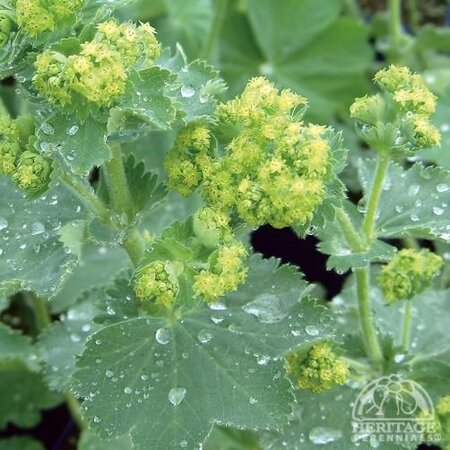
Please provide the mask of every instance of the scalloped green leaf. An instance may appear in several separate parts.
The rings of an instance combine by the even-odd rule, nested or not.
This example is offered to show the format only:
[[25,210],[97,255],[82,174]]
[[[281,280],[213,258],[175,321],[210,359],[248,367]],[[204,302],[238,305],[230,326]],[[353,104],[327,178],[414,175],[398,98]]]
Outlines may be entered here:
[[78,443],[78,450],[131,450],[134,448],[128,435],[118,437],[114,439],[108,440],[104,440],[97,436],[91,429],[87,429],[82,432],[80,439]]
[[75,364],[76,358],[82,351],[87,338],[101,327],[92,321],[98,311],[94,302],[95,296],[98,292],[94,290],[76,305],[70,308],[60,319],[60,321],[54,322],[43,331],[39,338],[39,353],[45,365],[44,379],[51,390],[62,392],[66,390],[71,382],[71,378],[76,369]]
[[1,177],[0,182],[0,187],[2,194],[0,201],[0,290],[8,291],[21,288],[34,290],[41,295],[48,296],[55,293],[63,280],[76,264],[77,258],[66,250],[59,239],[59,232],[62,226],[68,222],[82,218],[85,213],[84,209],[69,189],[60,183],[54,183],[44,196],[34,200],[27,200],[25,194],[14,186],[10,179]]
[[35,146],[45,153],[49,151],[57,152],[62,158],[67,166],[76,174],[84,176],[88,174],[93,167],[98,166],[110,159],[111,155],[110,149],[106,143],[106,125],[101,123],[90,117],[89,119],[83,122],[74,116],[68,115],[67,116],[60,113],[50,118],[42,124],[37,132],[38,140]]
[[[348,243],[342,233],[340,226],[335,218],[333,221],[328,221],[325,227],[318,229],[317,235],[321,241],[318,245],[318,249],[325,254],[330,255],[327,261],[327,270],[333,269],[342,273],[352,268],[364,267],[373,262],[378,262],[389,261],[392,257],[396,250],[394,247],[380,240],[374,240],[368,250],[356,253],[352,251]],[[354,205],[349,202],[345,202],[345,209],[355,229],[361,229],[363,216],[359,213]]]
[[251,429],[276,429],[283,426],[289,413],[290,385],[283,376],[283,365],[280,358],[285,352],[330,334],[330,323],[325,309],[306,297],[307,285],[293,268],[283,266],[276,270],[276,261],[266,261],[253,257],[248,281],[239,291],[224,296],[220,304],[208,306],[200,301],[191,311],[181,312],[171,318],[149,316],[129,319],[108,326],[93,335],[78,363],[74,387],[76,394],[86,399],[83,408],[93,427],[100,436],[109,437],[130,433],[136,448],[194,448],[205,439],[214,423],[228,424]]
[[40,422],[40,410],[49,408],[54,406],[61,401],[60,395],[50,392],[47,388],[40,374],[29,370],[26,364],[18,359],[2,359],[0,362],[0,398],[9,400],[0,402],[0,429],[5,427],[9,423],[13,423],[18,426],[23,427],[31,427]]
[[[448,242],[450,241],[450,210],[448,206],[450,187],[450,172],[440,168],[430,167],[424,168],[419,162],[406,170],[392,162],[384,181],[379,204],[379,209],[376,221],[376,227],[379,237],[393,238],[395,237],[412,236],[421,238],[438,239]],[[359,173],[364,192],[366,198],[373,181],[375,170],[375,161],[367,160],[359,163]]]
[[[356,96],[361,95],[367,91],[365,73],[370,67],[372,59],[371,50],[367,42],[368,33],[366,26],[351,19],[338,17],[342,6],[341,2],[330,2],[326,0],[306,0],[302,1],[290,0],[281,2],[274,0],[249,0],[248,5],[248,24],[246,18],[238,13],[230,14],[223,28],[221,43],[221,69],[224,77],[234,89],[240,89],[247,79],[257,75],[267,76],[281,86],[290,88],[308,98],[311,104],[310,114],[315,120],[328,121],[337,112],[346,113],[346,108]],[[248,38],[250,29],[254,37]],[[242,41],[251,40],[251,44]]]
[[172,95],[181,104],[184,114],[182,118],[185,123],[189,123],[201,119],[210,120],[210,116],[215,110],[217,103],[216,96],[220,95],[226,90],[226,86],[216,70],[204,61],[198,59],[188,64],[186,56],[181,46],[177,45],[177,50],[173,58],[166,55],[161,59],[160,63],[172,71],[177,74],[179,85]]

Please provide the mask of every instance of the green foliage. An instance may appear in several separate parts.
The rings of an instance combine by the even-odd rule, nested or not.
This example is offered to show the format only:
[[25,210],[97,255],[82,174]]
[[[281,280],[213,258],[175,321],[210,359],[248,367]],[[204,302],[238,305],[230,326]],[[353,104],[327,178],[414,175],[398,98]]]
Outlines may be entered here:
[[[387,1],[386,11],[374,12],[372,2],[345,0],[0,0],[0,385],[0,448],[39,450],[45,446],[33,438],[52,425],[41,411],[59,406],[67,410],[76,426],[68,443],[62,430],[54,430],[62,442],[44,442],[48,448],[74,446],[81,450],[186,449],[224,450],[341,449],[400,448],[387,433],[354,436],[352,410],[362,389],[375,382],[374,408],[381,396],[385,418],[411,407],[411,389],[420,385],[429,395],[436,412],[412,411],[407,420],[425,421],[428,416],[440,427],[441,439],[428,431],[401,447],[415,450],[420,441],[444,447],[450,442],[448,414],[450,359],[448,325],[450,218],[449,31],[441,26],[427,2]],[[315,266],[315,250],[301,248],[297,256],[306,274],[317,274],[314,287],[293,267],[255,254],[252,231],[264,225],[271,254],[286,255],[285,232],[269,228],[291,227],[300,241],[313,234],[318,250],[327,256],[327,269],[346,277],[343,290],[328,304],[324,296],[335,289]]]

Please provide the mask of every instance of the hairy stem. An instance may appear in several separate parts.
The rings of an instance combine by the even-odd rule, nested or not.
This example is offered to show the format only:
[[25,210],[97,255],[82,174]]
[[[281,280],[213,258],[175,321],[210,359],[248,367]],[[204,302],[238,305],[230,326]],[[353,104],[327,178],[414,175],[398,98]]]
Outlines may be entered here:
[[406,351],[409,349],[410,337],[411,324],[412,318],[412,300],[407,300],[405,303],[404,315],[403,319],[402,338],[402,345]]
[[133,227],[130,230],[124,243],[124,248],[127,252],[131,260],[136,267],[142,259],[144,255],[146,247],[145,241],[140,233],[137,229]]
[[343,208],[337,208],[336,211],[336,217],[347,242],[352,250],[352,251],[357,252],[361,252],[363,249],[363,247],[360,236],[354,227],[351,221],[346,212]]
[[[32,304],[36,321],[37,328],[41,331],[51,324],[51,317],[48,308],[47,300],[44,298],[37,295],[32,295]],[[71,416],[74,421],[78,426],[80,430],[87,428],[87,425],[82,418],[80,405],[77,399],[69,392],[65,392],[65,398],[66,404]]]
[[111,222],[111,218],[110,213],[108,209],[103,203],[95,194],[92,189],[75,177],[67,173],[68,172],[61,171],[60,178],[74,193],[82,202],[87,208],[97,216],[105,223],[109,224]]
[[390,62],[394,63],[398,63],[401,58],[401,45],[402,29],[401,6],[401,0],[389,0],[389,31],[391,43]]
[[377,162],[375,177],[371,189],[367,206],[367,212],[366,212],[363,224],[363,232],[368,247],[374,238],[375,223],[378,206],[382,190],[383,181],[389,165],[390,160],[388,156],[381,154],[379,154]]
[[212,54],[222,27],[226,12],[228,0],[217,0],[213,21],[200,56],[201,59],[209,60]]
[[129,221],[131,218],[131,208],[132,202],[124,167],[121,148],[120,144],[114,144],[110,146],[112,154],[112,158],[102,167],[104,177],[108,190],[110,196],[111,206],[114,211],[120,215],[125,215]]
[[362,330],[364,343],[367,354],[374,365],[374,366],[379,367],[383,360],[383,354],[377,336],[370,304],[370,278],[369,265],[368,267],[355,269],[355,272],[357,284],[358,308],[360,322]]

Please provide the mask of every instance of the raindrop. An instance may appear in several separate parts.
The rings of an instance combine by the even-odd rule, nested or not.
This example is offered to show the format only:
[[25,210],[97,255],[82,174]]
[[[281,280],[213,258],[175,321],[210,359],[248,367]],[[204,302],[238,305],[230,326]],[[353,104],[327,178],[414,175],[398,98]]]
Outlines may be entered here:
[[432,210],[434,214],[439,216],[443,214],[444,213],[444,209],[439,207],[433,207]]
[[184,85],[186,86],[182,86],[180,91],[182,96],[183,97],[188,98],[192,97],[195,93],[195,91],[193,87],[189,85]]
[[182,440],[179,442],[179,446],[182,448],[187,448],[188,442],[186,440]]
[[310,431],[309,435],[309,439],[315,444],[327,444],[339,440],[342,436],[342,432],[336,429],[325,427],[315,427]]
[[74,125],[72,126],[66,130],[66,134],[70,136],[73,136],[78,132],[79,128],[77,125]]
[[162,345],[166,345],[167,344],[171,341],[172,335],[171,330],[166,328],[159,328],[156,332],[155,336],[158,343]]
[[250,396],[249,403],[252,404],[256,404],[258,402],[255,398],[251,397]]
[[410,186],[408,190],[408,195],[411,196],[416,196],[420,189],[420,186],[416,184],[414,184]]
[[106,377],[108,378],[112,378],[114,374],[111,370],[107,370],[105,373]]
[[315,326],[311,325],[307,325],[305,329],[306,333],[311,336],[317,336],[319,334],[319,330]]
[[31,235],[37,235],[41,234],[45,232],[45,225],[40,222],[33,222],[31,226]]
[[436,185],[436,191],[440,193],[442,193],[448,191],[450,188],[448,184],[443,183]]
[[405,358],[405,354],[403,354],[399,353],[394,356],[394,361],[397,363],[401,363]]
[[270,324],[278,323],[287,316],[287,310],[285,306],[278,297],[272,294],[261,294],[254,300],[248,303],[242,307],[246,313],[254,315],[261,323]]
[[198,334],[197,338],[201,343],[205,343],[209,342],[212,338],[213,337],[211,333],[206,330],[201,330]]
[[267,365],[271,358],[267,355],[259,355],[257,358],[257,363],[260,365]]
[[94,416],[93,419],[94,422],[96,423],[100,423],[101,421],[101,420],[98,416]]
[[47,135],[53,135],[55,131],[53,127],[49,124],[47,123],[43,123],[41,126],[41,131]]
[[415,214],[411,214],[410,216],[410,220],[414,222],[416,222],[420,220],[418,216]]
[[5,218],[1,217],[0,218],[0,231],[8,227],[8,222]]
[[186,395],[186,389],[182,387],[177,387],[179,388],[174,388],[170,389],[168,396],[169,401],[172,405],[177,406],[182,402]]
[[126,394],[130,394],[132,393],[132,389],[129,387],[125,387],[124,389],[124,393]]

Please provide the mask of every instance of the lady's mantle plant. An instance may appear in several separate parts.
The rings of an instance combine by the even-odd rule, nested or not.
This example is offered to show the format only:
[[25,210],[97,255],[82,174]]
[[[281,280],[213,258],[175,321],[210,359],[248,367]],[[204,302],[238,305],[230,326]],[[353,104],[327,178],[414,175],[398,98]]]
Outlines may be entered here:
[[[225,85],[212,68],[200,60],[189,63],[180,47],[174,55],[160,47],[155,30],[147,23],[122,22],[112,18],[116,1],[11,0],[1,2],[1,76],[15,76],[23,108],[18,112],[3,108],[0,124],[0,235],[1,309],[7,309],[12,295],[20,296],[34,314],[35,341],[4,323],[0,327],[0,387],[1,399],[12,388],[9,380],[20,380],[21,393],[0,410],[0,425],[33,426],[39,419],[39,410],[66,401],[83,434],[80,444],[116,448],[165,449],[206,447],[213,426],[253,430],[261,448],[301,448],[305,434],[313,444],[328,439],[350,449],[350,407],[359,387],[383,375],[395,373],[422,383],[438,406],[434,419],[442,430],[442,443],[448,446],[448,368],[444,301],[449,293],[438,289],[442,258],[429,250],[411,248],[398,251],[388,239],[403,239],[414,248],[417,238],[450,241],[448,199],[450,173],[407,160],[419,150],[438,145],[441,137],[432,123],[436,100],[420,76],[394,65],[374,75],[379,93],[356,99],[350,110],[361,137],[375,154],[359,164],[364,193],[358,209],[347,198],[339,175],[347,160],[340,132],[305,120],[307,99],[262,77],[252,78],[238,97],[224,100]],[[329,269],[353,272],[343,293],[328,306],[311,297],[311,286],[291,267],[255,256],[248,243],[249,230],[264,224],[294,228],[300,235],[317,234],[321,251],[329,255]],[[103,265],[93,265],[94,287],[73,298],[60,295],[89,263],[89,249],[108,254]],[[173,145],[161,164],[141,163],[138,145],[145,136],[156,139],[163,133],[173,137]],[[191,198],[176,201],[187,206],[197,194],[200,208],[167,221],[176,193]],[[301,404],[305,411],[298,420],[291,413]],[[326,416],[336,404],[340,413]],[[51,313],[61,315],[53,323]]]

